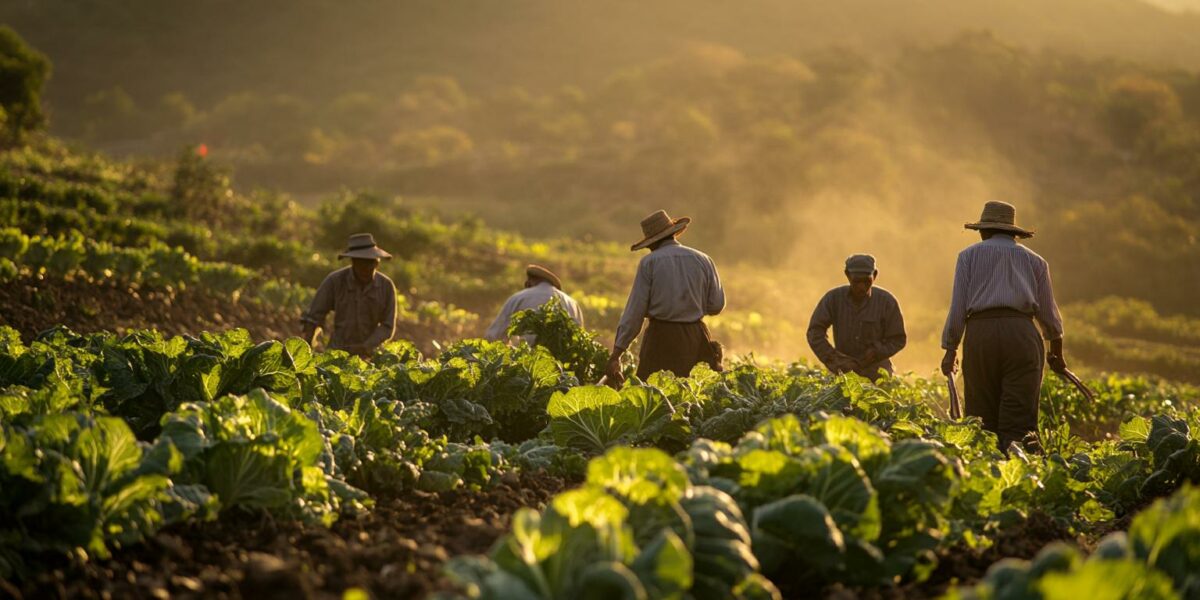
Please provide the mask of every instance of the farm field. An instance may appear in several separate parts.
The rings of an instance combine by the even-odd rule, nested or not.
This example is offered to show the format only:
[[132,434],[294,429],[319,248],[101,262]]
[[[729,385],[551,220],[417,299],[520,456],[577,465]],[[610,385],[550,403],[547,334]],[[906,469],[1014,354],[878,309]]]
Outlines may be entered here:
[[[260,71],[290,58],[247,50],[242,72],[220,51],[179,57],[170,38],[207,40],[220,7],[162,8],[138,0],[111,19],[84,2],[0,7],[0,55],[0,598],[166,598],[775,600],[784,598],[999,600],[1200,600],[1200,241],[1200,46],[1200,16],[1117,0],[1102,7],[1064,0],[1047,13],[1096,24],[1094,41],[1054,28],[1023,31],[1033,8],[968,6],[893,23],[878,0],[856,0],[839,9],[754,3],[759,40],[722,7],[704,8],[668,53],[658,19],[689,9],[672,0],[652,19],[623,2],[592,29],[563,27],[585,47],[600,33],[630,33],[620,56],[562,56],[544,51],[534,16],[550,14],[565,24],[591,10],[525,3],[498,25],[451,3],[433,12],[410,61],[372,60],[384,77],[351,88],[333,55],[309,62],[322,91]],[[956,251],[972,242],[960,228],[991,195],[1013,200],[1039,233],[1029,244],[1049,260],[1064,319],[1066,357],[1094,398],[1046,369],[1038,398],[1037,442],[1002,450],[978,417],[953,418],[948,384],[937,367]],[[648,202],[697,219],[685,241],[712,253],[729,300],[724,313],[704,319],[725,351],[722,365],[636,378],[637,343],[621,356],[622,384],[610,387],[609,354],[641,254],[628,251]],[[865,250],[878,254],[880,282],[901,300],[908,336],[894,375],[877,380],[829,372],[810,352],[806,325],[821,292],[843,282],[842,257]],[[395,257],[378,268],[396,284],[396,335],[376,349],[356,355],[304,337],[301,319],[352,233],[367,232]],[[514,315],[505,342],[480,339],[499,308],[524,282],[528,263],[551,266],[586,318],[580,326],[555,301]],[[323,4],[304,1],[281,45],[302,31],[339,31],[393,12],[357,7],[334,19]],[[795,48],[787,21],[803,17],[879,36],[864,48],[811,40]],[[516,56],[546,55],[521,68],[490,56],[489,35],[520,33]],[[120,65],[95,89],[102,57],[137,49],[146,56]],[[18,26],[63,58],[61,74],[17,33]],[[210,34],[258,40],[250,24]],[[1163,33],[1162,48],[1146,43],[1151,24]],[[367,35],[373,55],[392,46]],[[472,35],[439,37],[439,26]]]
[[[548,349],[466,340],[427,360],[407,342],[393,342],[367,362],[340,352],[314,354],[300,339],[252,343],[245,332],[166,338],[150,331],[83,336],[57,329],[26,345],[8,328],[3,351],[4,511],[16,516],[1,553],[9,593],[25,595],[229,594],[253,597],[265,590],[336,597],[351,587],[381,597],[433,592],[481,597],[560,597],[589,589],[631,598],[677,594],[716,597],[983,594],[991,586],[1097,586],[1123,572],[1132,598],[1152,583],[1159,597],[1187,597],[1195,583],[1195,562],[1187,556],[1200,498],[1189,485],[1200,473],[1196,388],[1118,377],[1090,381],[1100,400],[1081,410],[1074,389],[1049,379],[1043,392],[1042,455],[998,455],[994,438],[975,422],[947,422],[941,389],[924,379],[873,384],[853,375],[836,377],[808,368],[735,365],[722,374],[698,367],[688,379],[661,374],[618,390],[593,385],[591,365],[560,362]],[[543,329],[571,324],[548,309],[531,315]],[[561,355],[586,356],[586,349],[563,347]],[[574,344],[591,343],[586,333],[573,331]]]

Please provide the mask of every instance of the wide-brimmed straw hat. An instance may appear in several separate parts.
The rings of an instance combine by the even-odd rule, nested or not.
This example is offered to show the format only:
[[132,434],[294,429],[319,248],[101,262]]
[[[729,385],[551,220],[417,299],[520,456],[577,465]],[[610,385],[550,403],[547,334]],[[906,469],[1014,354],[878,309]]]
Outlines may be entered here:
[[371,233],[359,233],[349,237],[346,250],[339,254],[337,258],[386,259],[391,259],[392,255],[378,247]]
[[664,210],[659,210],[643,219],[641,223],[644,239],[631,246],[631,251],[636,251],[647,247],[668,237],[676,235],[684,231],[687,227],[691,220],[688,216],[673,220]]
[[552,284],[555,288],[562,289],[562,284],[560,278],[548,269],[539,265],[533,264],[529,264],[526,268],[526,275],[530,277],[542,279]]
[[968,223],[964,225],[965,228],[975,230],[995,230],[1009,232],[1024,238],[1034,237],[1034,232],[1015,225],[1015,207],[1005,202],[997,201],[990,201],[985,204],[979,221],[974,223]]

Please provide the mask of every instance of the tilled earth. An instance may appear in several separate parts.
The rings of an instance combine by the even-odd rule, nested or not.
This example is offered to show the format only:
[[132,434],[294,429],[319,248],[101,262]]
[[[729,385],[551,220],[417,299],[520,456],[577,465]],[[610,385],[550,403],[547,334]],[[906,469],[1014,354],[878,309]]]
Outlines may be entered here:
[[490,490],[427,494],[414,491],[395,498],[376,498],[375,509],[357,517],[343,517],[331,527],[274,521],[262,516],[227,514],[218,522],[194,523],[164,529],[144,543],[117,551],[111,559],[50,567],[19,589],[9,588],[6,593],[22,598],[275,598],[298,600],[305,598],[340,598],[345,589],[356,587],[369,592],[373,598],[419,598],[450,587],[441,572],[447,558],[464,554],[484,554],[508,528],[513,513],[522,506],[539,508],[568,482],[541,474],[522,474],[517,485],[500,484]]
[[[300,307],[277,307],[254,301],[211,294],[201,289],[173,290],[137,288],[111,282],[94,282],[81,278],[68,279],[28,276],[0,286],[0,324],[15,328],[27,342],[49,328],[61,325],[81,334],[106,331],[122,334],[131,329],[157,329],[165,335],[194,334],[240,328],[247,329],[254,340],[283,339],[300,334]],[[395,338],[412,341],[427,356],[436,353],[436,342],[460,338],[471,333],[456,325],[433,322],[398,322]]]
[[82,334],[105,330],[119,333],[138,328],[155,328],[169,335],[215,331],[240,327],[248,329],[254,339],[283,339],[299,333],[299,307],[289,310],[269,307],[257,302],[213,295],[197,289],[179,290],[136,289],[107,282],[93,282],[82,279],[66,279],[27,277],[0,286],[0,325],[12,326],[27,340],[56,325],[62,325]]

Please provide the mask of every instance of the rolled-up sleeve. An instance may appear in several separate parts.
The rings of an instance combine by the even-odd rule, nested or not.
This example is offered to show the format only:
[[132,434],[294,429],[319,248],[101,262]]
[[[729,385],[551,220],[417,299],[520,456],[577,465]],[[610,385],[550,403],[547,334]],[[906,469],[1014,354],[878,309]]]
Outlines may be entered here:
[[651,271],[647,255],[639,264],[633,285],[624,310],[620,319],[616,332],[615,347],[622,350],[627,349],[632,343],[640,332],[649,308],[651,280]]
[[335,289],[335,275],[331,274],[324,279],[318,288],[307,311],[302,314],[301,321],[319,327],[323,327],[328,313],[334,309]]
[[372,350],[390,340],[395,333],[396,321],[396,293],[395,286],[389,281],[385,287],[383,300],[384,306],[383,317],[374,330],[364,343],[367,350]]
[[965,328],[967,316],[969,273],[966,253],[961,253],[957,259],[950,307],[942,334],[942,348],[946,350],[953,350],[957,348],[962,338]]
[[1045,339],[1053,340],[1062,338],[1064,333],[1061,315],[1055,300],[1048,266],[1043,260],[1037,273],[1037,288],[1036,292],[1037,302],[1036,316],[1042,327]]
[[705,299],[704,313],[707,315],[717,315],[721,313],[725,307],[726,303],[726,298],[715,263],[710,258],[708,262],[710,273],[710,280],[708,286],[708,293]]
[[810,319],[807,331],[807,339],[810,347],[819,360],[828,366],[835,354],[835,350],[828,338],[828,330],[833,325],[832,303],[830,295],[826,294],[818,303]]

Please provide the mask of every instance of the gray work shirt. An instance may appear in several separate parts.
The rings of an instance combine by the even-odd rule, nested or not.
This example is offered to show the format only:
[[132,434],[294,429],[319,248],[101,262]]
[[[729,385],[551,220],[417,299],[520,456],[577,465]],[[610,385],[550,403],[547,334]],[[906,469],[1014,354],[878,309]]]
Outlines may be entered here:
[[[807,337],[810,346],[816,356],[827,366],[831,364],[837,351],[857,359],[865,357],[869,349],[874,350],[875,360],[858,368],[855,372],[865,377],[876,378],[881,368],[891,374],[893,367],[890,358],[904,348],[907,340],[902,313],[895,297],[885,289],[873,286],[870,294],[862,304],[856,304],[851,297],[849,284],[828,291],[816,306],[809,323]],[[829,342],[827,330],[833,327],[833,345]]]
[[674,322],[689,323],[700,321],[705,315],[717,315],[724,309],[726,300],[714,262],[704,253],[682,245],[674,240],[669,240],[641,259],[630,294],[616,331],[615,347],[623,349],[628,347],[640,333],[645,318]]
[[1033,251],[1018,243],[1012,236],[995,235],[963,250],[958,256],[950,308],[942,334],[942,349],[957,349],[964,332],[969,315],[983,310],[995,308],[1010,308],[1035,316],[1041,325],[1046,340],[1060,339],[1063,334],[1063,325],[1059,309],[1055,301],[1047,262]]
[[396,293],[394,284],[388,277],[377,271],[372,281],[364,286],[357,281],[351,267],[345,267],[328,275],[318,288],[309,308],[301,317],[304,322],[323,327],[328,312],[334,311],[334,324],[330,345],[331,349],[351,350],[356,346],[362,346],[364,350],[371,351],[392,338],[395,329],[396,313]]
[[583,314],[576,301],[567,294],[547,282],[542,282],[537,285],[522,290],[513,295],[505,302],[496,318],[485,333],[485,339],[496,341],[507,339],[507,332],[514,314],[523,310],[530,310],[539,308],[551,300],[556,298],[569,317],[582,327],[584,323]]

